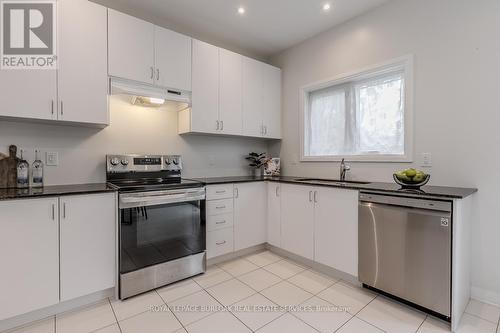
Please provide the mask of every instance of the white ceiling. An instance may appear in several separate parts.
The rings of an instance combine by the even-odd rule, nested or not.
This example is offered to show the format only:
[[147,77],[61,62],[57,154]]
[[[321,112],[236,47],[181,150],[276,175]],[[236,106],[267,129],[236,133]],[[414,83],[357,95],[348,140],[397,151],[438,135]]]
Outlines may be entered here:
[[[94,1],[145,19],[153,20],[157,24],[236,51],[243,51],[264,58],[280,52],[308,38],[383,4],[390,0],[92,0]],[[332,4],[330,12],[324,12],[322,8],[326,1]],[[245,7],[246,12],[243,16],[236,13],[239,6]]]

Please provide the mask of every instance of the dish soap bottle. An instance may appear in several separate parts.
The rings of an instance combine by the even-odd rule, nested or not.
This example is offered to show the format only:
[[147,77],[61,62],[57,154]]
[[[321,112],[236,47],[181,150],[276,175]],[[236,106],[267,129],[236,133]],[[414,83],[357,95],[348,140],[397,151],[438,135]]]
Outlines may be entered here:
[[17,164],[17,187],[20,188],[25,188],[29,187],[29,165],[27,161],[23,158],[23,151],[21,148],[21,153],[20,151],[21,156]]
[[35,149],[35,160],[32,165],[32,177],[31,186],[34,187],[43,187],[43,162],[39,159],[38,155],[39,151]]

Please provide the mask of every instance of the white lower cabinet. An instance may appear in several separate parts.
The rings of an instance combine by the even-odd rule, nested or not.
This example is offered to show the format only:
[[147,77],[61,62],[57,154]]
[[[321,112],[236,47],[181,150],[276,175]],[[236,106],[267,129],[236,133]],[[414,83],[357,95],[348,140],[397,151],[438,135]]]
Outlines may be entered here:
[[6,319],[44,308],[68,300],[110,288],[115,286],[116,248],[116,198],[114,193],[71,196],[0,201],[0,260],[2,264],[2,273],[0,279],[0,320]]
[[116,278],[115,271],[116,226],[115,219],[115,194],[98,194],[94,195],[83,195],[60,197],[60,256],[61,302],[89,294],[94,292],[114,287]]
[[248,183],[234,184],[235,193],[234,206],[234,238],[235,250],[240,250],[257,245],[266,243],[267,226],[266,222],[267,218],[266,210],[267,206],[267,187],[265,182],[252,182]]
[[206,187],[206,224],[207,234],[206,238],[207,258],[210,259],[222,255],[230,253],[234,251],[234,195],[233,184],[221,184],[219,185],[210,185]]
[[59,247],[58,198],[45,198],[43,199],[0,201],[0,227],[2,231],[0,235],[0,260],[2,267],[2,271],[0,279],[0,320],[8,318],[59,303]]
[[313,198],[314,188],[310,186],[285,184],[281,184],[281,247],[285,250],[311,260],[314,258],[314,205]]
[[281,193],[281,187],[280,183],[274,182],[269,182],[267,186],[267,243],[277,247],[281,247]]
[[314,220],[314,233],[315,237],[314,246],[314,260],[318,262],[354,276],[358,276],[358,191],[343,189],[323,187],[315,188],[314,199],[315,203]]
[[220,230],[212,231],[207,232],[207,257],[208,259],[233,252],[234,250],[233,231],[233,227],[221,229]]

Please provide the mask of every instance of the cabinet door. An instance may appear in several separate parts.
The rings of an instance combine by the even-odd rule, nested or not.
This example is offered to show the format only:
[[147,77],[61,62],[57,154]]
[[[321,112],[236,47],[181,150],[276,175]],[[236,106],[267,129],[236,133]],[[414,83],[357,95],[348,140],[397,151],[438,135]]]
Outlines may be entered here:
[[254,183],[235,184],[234,215],[234,246],[236,251],[257,245],[262,244],[266,242],[267,224],[266,226],[267,187],[265,182],[252,182]]
[[281,184],[281,200],[282,208],[281,212],[282,232],[281,245],[283,249],[309,259],[313,260],[314,244],[314,215],[313,188],[309,186]]
[[263,136],[262,109],[263,105],[262,101],[263,95],[263,83],[262,72],[263,68],[262,63],[251,58],[243,57],[243,106],[243,134],[249,136],[255,136],[259,137]]
[[0,77],[0,116],[31,119],[39,119],[48,120],[57,119],[57,70],[1,70]]
[[268,192],[267,197],[267,241],[268,243],[277,247],[281,247],[281,210],[280,183],[269,182],[267,188]]
[[193,40],[192,79],[192,100],[191,127],[192,132],[209,133],[217,133],[219,103],[219,49],[215,46],[197,40]]
[[109,124],[107,93],[107,40],[106,36],[107,26],[107,11],[105,7],[85,0],[60,0],[58,9],[59,25],[59,56],[58,89],[59,100],[58,109],[59,120],[85,123],[104,124]]
[[49,198],[47,199],[30,199],[0,202],[0,227],[2,231],[0,235],[0,260],[2,267],[0,290],[1,299],[0,306],[0,320],[8,318],[59,303],[59,232],[57,206],[57,198]]
[[191,57],[192,45],[191,38],[187,36],[165,29],[161,27],[155,26],[155,65],[156,69],[155,76],[156,84],[163,87],[180,90],[191,91]]
[[264,136],[277,139],[281,138],[281,69],[265,64],[263,64],[263,88],[264,86],[263,95],[263,106]]
[[340,271],[356,276],[358,275],[358,192],[350,190],[321,187],[322,188],[315,188],[315,221],[314,225],[315,233],[315,261],[334,268]]
[[222,49],[219,49],[220,63],[220,96],[219,119],[221,122],[221,132],[225,134],[240,135],[242,134],[242,56],[238,54]]
[[70,196],[60,197],[60,260],[61,302],[110,288],[115,286],[116,246],[116,203],[115,195],[111,193],[102,194]]
[[108,47],[109,63],[108,67],[109,75],[151,84],[154,83],[154,25],[131,16],[119,12],[112,9],[108,9]]

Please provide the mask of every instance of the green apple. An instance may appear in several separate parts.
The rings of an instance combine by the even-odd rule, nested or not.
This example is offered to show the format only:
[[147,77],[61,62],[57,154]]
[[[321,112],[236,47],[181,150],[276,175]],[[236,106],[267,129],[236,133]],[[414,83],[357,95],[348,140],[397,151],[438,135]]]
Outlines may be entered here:
[[412,168],[410,169],[405,170],[405,173],[407,177],[412,178],[416,176],[417,174],[417,170],[416,170]]

